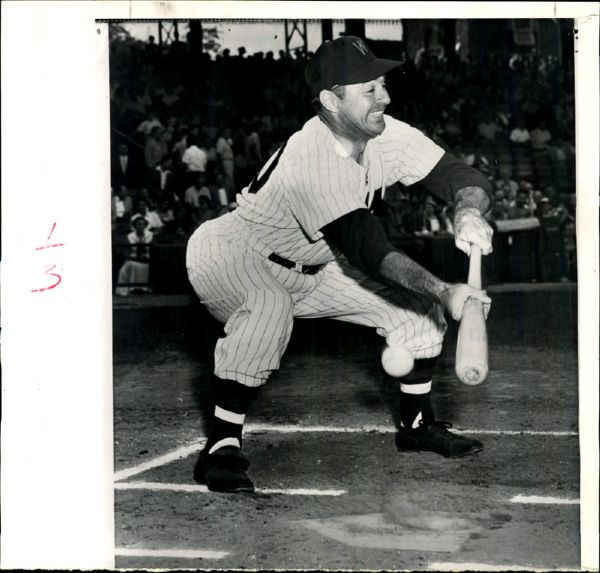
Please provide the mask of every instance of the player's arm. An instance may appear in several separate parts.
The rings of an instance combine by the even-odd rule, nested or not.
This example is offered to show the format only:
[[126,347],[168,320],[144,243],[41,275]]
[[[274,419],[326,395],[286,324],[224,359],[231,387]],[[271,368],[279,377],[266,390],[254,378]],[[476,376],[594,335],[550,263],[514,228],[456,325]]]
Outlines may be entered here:
[[[481,209],[481,213],[485,214],[491,206],[492,188],[488,179],[478,170],[457,159],[449,153],[444,153],[437,163],[425,177],[417,183],[424,187],[430,192],[447,201],[457,202],[459,192],[469,189],[467,194],[476,206]],[[463,198],[466,194],[462,192]]]
[[487,255],[492,251],[491,240],[493,231],[483,216],[491,207],[492,187],[487,178],[478,170],[461,162],[446,152],[426,177],[418,183],[432,193],[447,200],[454,202],[455,208],[455,217],[454,222],[456,247],[469,254],[471,244],[476,244],[481,248],[482,254]]
[[327,239],[340,249],[350,262],[367,274],[376,278],[423,295],[443,304],[454,319],[460,318],[465,300],[470,296],[480,299],[485,304],[489,304],[490,300],[485,293],[464,284],[452,285],[438,278],[397,249],[389,242],[380,221],[364,207],[353,211],[324,226],[321,230]]

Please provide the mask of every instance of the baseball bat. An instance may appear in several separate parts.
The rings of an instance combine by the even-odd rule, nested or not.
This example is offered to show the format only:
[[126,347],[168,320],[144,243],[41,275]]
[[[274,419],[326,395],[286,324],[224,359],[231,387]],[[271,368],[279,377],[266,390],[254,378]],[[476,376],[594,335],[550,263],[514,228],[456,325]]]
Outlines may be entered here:
[[[486,325],[482,302],[473,298],[468,298],[465,303],[462,314],[458,333],[455,368],[458,379],[463,383],[469,385],[478,385],[484,381],[488,373],[488,345]],[[468,279],[468,285],[481,290],[481,249],[475,245],[471,245]]]

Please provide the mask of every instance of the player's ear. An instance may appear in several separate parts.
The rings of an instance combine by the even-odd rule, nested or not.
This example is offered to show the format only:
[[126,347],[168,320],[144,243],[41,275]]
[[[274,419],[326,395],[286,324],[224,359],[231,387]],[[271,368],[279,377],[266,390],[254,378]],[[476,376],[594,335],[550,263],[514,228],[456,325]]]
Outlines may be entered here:
[[334,113],[338,111],[339,98],[331,91],[327,90],[322,90],[319,95],[319,99],[323,107],[329,111]]

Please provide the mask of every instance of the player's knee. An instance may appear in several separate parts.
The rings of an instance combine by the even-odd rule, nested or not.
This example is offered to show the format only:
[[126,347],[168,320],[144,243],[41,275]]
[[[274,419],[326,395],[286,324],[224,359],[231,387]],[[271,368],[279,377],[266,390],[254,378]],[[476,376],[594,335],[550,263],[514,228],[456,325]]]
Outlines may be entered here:
[[441,348],[447,328],[447,323],[444,316],[443,306],[436,304],[432,304],[423,314],[412,314],[408,316],[404,313],[399,313],[397,317],[396,326],[385,334],[389,345],[393,346],[397,344],[402,345],[412,350],[416,349],[431,348]]
[[291,295],[287,292],[283,290],[257,290],[249,293],[247,303],[252,307],[257,309],[267,317],[271,317],[276,320],[282,322],[293,317],[293,301]]

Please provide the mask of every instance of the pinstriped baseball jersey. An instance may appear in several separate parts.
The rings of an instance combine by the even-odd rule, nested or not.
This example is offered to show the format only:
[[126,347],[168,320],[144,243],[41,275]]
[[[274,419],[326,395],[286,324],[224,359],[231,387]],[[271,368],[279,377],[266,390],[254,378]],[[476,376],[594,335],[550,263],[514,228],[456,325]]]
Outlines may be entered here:
[[399,181],[408,186],[424,178],[433,168],[443,155],[444,150],[413,127],[386,115],[386,126],[382,134],[368,142],[360,165],[349,156],[328,128],[316,117],[307,122],[302,130],[293,135],[282,150],[273,155],[260,173],[265,174],[275,165],[266,182],[255,194],[247,187],[237,196],[238,208],[230,216],[244,222],[248,243],[265,255],[274,253],[303,264],[323,264],[333,260],[336,255],[319,230],[323,226],[354,210],[371,206],[376,191]]

